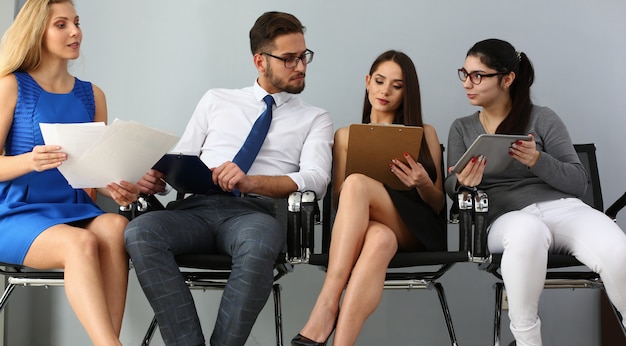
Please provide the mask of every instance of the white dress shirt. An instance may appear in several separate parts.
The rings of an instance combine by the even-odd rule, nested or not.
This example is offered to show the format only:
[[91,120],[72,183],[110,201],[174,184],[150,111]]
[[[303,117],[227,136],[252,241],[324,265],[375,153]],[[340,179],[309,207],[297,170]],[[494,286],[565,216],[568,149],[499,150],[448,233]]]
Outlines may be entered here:
[[[294,94],[282,92],[272,95],[275,101],[270,128],[262,147],[248,173],[249,175],[288,176],[294,181],[300,191],[313,190],[320,199],[324,196],[330,177],[332,162],[333,128],[332,121],[327,111],[307,104]],[[268,93],[255,82],[253,86],[241,89],[212,89],[206,92],[199,102],[181,138],[172,152],[200,156],[201,160],[210,168],[216,167],[227,161],[231,161],[242,146],[256,120],[266,107],[263,99]]]

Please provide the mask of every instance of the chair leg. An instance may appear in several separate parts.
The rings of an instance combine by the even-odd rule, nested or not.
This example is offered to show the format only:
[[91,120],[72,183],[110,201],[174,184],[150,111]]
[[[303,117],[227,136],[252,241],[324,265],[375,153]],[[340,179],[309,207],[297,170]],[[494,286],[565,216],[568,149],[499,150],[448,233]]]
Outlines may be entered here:
[[625,337],[626,337],[626,328],[623,323],[623,317],[621,314],[613,304],[611,303],[610,305],[618,322]]
[[275,283],[273,286],[274,305],[275,311],[275,317],[276,339],[276,346],[283,346],[283,342],[282,337],[283,336],[282,319],[281,293],[282,287],[279,283]]
[[494,346],[500,346],[501,330],[501,319],[503,296],[504,284],[500,282],[495,284],[495,306],[494,321],[494,325],[493,336]]
[[[275,320],[276,334],[277,346],[283,346],[283,342],[282,337],[283,336],[282,319],[281,292],[282,286],[276,282],[273,286],[274,305],[275,313]],[[150,345],[151,340],[155,332],[157,327],[157,323],[156,316],[154,316],[149,326],[147,331],[141,344],[142,346],[146,346]],[[5,294],[2,296],[8,295],[5,290]]]
[[450,339],[452,346],[458,346],[458,345],[454,330],[451,316],[450,312],[445,295],[443,287],[439,282],[433,284],[438,294],[444,317],[448,330]]
[[9,297],[13,291],[15,289],[16,285],[11,283],[7,283],[7,286],[4,291],[2,295],[2,297],[0,297],[0,310],[1,312],[4,308],[9,298]]
[[152,338],[156,330],[157,326],[157,322],[156,315],[155,315],[152,320],[141,344],[142,346],[146,346],[150,344]]

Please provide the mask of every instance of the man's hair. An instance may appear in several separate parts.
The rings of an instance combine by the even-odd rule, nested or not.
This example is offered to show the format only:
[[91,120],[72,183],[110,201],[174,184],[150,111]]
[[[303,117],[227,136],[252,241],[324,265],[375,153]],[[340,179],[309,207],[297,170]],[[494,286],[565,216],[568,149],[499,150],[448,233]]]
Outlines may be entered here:
[[300,33],[304,34],[305,28],[295,16],[287,13],[273,11],[271,12],[266,12],[258,18],[249,33],[251,51],[253,55],[265,51],[271,51],[275,46],[274,41],[277,36],[295,33]]

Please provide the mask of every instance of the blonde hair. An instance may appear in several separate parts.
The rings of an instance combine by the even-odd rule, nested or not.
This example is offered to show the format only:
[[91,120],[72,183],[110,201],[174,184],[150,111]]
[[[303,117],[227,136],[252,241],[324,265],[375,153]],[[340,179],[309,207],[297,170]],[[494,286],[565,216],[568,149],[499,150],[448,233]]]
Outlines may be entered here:
[[60,3],[64,3],[68,2],[73,5],[73,0],[27,0],[25,4],[3,36],[0,45],[0,78],[18,70],[26,71],[36,69],[40,64],[42,57],[42,52],[43,38],[50,15],[50,5]]

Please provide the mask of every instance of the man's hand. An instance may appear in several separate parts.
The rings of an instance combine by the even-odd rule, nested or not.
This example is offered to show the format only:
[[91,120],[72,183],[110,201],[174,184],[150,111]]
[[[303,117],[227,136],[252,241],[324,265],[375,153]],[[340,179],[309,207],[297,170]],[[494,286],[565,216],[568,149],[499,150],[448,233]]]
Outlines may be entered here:
[[118,204],[122,206],[127,206],[132,203],[136,201],[140,193],[140,189],[138,185],[130,183],[125,181],[121,181],[120,183],[111,183],[106,186],[111,198]]
[[246,190],[246,181],[248,177],[239,167],[236,163],[228,161],[217,167],[211,169],[213,182],[220,187],[223,191],[232,192],[236,188],[243,193],[249,192],[249,188]]
[[162,172],[152,169],[151,169],[136,183],[142,193],[147,194],[152,194],[165,192],[166,182],[162,179],[166,176]]

